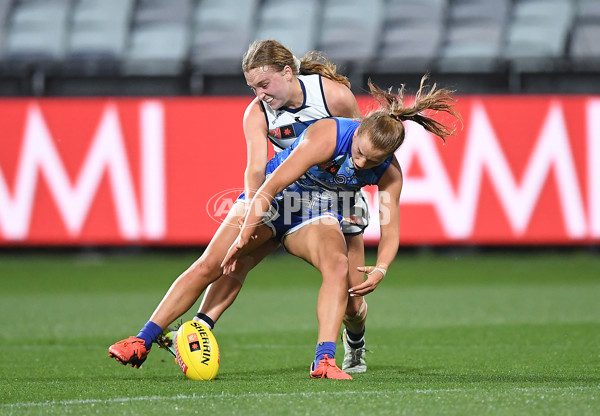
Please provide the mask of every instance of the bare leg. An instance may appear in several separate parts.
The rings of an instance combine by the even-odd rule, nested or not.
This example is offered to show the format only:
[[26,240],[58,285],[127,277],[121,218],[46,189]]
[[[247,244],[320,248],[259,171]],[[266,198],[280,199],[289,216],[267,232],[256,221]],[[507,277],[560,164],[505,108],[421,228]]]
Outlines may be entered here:
[[[364,242],[362,233],[355,235],[345,235],[346,243],[348,248],[349,270],[349,288],[364,282],[364,273],[357,271],[357,267],[365,265],[364,250]],[[367,304],[363,296],[349,296],[347,306],[344,317],[344,325],[350,332],[358,334],[364,330],[367,314]]]
[[317,301],[317,316],[319,325],[318,342],[336,342],[348,300],[348,261],[346,245],[337,221],[331,218],[325,218],[305,226],[285,239],[285,246],[290,253],[307,261],[318,269],[322,275],[322,282]]
[[248,272],[253,268],[269,254],[279,247],[279,241],[271,239],[248,255],[237,260],[236,271],[228,275],[223,275],[208,287],[204,296],[198,312],[202,313],[208,316],[215,322],[219,319],[223,312],[234,302],[242,287]]
[[[187,311],[197,300],[207,286],[222,275],[221,263],[231,245],[236,239],[239,232],[238,221],[244,211],[243,204],[234,204],[225,221],[219,228],[201,257],[176,279],[152,315],[150,320],[164,329],[172,322]],[[252,241],[252,246],[258,247],[270,238],[272,234],[271,230],[266,226],[262,226],[257,229],[258,238]]]

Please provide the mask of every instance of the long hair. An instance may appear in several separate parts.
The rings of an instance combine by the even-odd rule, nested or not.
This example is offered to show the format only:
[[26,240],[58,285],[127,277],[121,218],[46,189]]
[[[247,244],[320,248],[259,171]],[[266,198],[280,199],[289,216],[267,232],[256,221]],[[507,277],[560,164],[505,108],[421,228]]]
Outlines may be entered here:
[[262,40],[260,41],[254,41],[249,47],[242,60],[242,68],[243,72],[247,72],[252,69],[265,66],[271,67],[277,71],[282,71],[286,65],[292,68],[294,75],[306,75],[317,74],[342,84],[350,88],[350,83],[346,77],[337,73],[337,68],[322,52],[316,51],[309,52],[297,61],[291,51],[276,40]]
[[363,119],[357,134],[368,134],[375,148],[392,153],[403,144],[405,134],[404,121],[414,121],[430,132],[440,137],[443,141],[455,132],[456,127],[445,125],[423,112],[437,112],[441,111],[453,116],[456,120],[461,121],[461,116],[455,108],[455,100],[452,96],[454,91],[446,89],[437,89],[435,82],[432,87],[425,84],[429,76],[425,75],[421,80],[419,89],[415,96],[414,104],[409,107],[403,107],[405,87],[403,83],[397,94],[393,94],[391,88],[386,91],[376,87],[369,79],[368,83],[371,95],[380,103],[381,109],[373,111]]

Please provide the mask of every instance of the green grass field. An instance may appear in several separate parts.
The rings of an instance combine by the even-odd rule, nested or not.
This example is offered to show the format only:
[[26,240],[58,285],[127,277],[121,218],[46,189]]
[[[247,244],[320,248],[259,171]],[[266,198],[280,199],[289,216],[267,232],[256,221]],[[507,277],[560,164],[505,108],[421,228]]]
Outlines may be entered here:
[[[315,301],[321,277],[310,266],[288,255],[273,255],[251,275],[235,305],[219,321],[214,331],[221,349],[221,367],[217,379],[209,382],[187,381],[168,353],[154,348],[141,370],[122,366],[107,357],[107,347],[115,341],[139,332],[172,280],[195,259],[195,254],[146,253],[138,255],[0,254],[0,312],[2,327],[0,338],[0,415],[48,414],[165,415],[175,410],[183,414],[228,415],[325,415],[345,413],[354,415],[600,415],[600,256],[587,251],[497,252],[481,254],[459,250],[445,253],[418,251],[401,254],[376,292],[368,296],[367,357],[369,371],[350,382],[308,379],[308,370],[316,342]],[[343,356],[343,347],[338,344],[338,357]]]

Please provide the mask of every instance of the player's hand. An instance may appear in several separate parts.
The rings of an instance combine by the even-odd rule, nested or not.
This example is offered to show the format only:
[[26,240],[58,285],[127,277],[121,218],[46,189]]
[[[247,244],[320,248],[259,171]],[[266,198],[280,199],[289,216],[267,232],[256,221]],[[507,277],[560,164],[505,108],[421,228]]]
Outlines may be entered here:
[[250,237],[244,237],[244,233],[240,231],[240,233],[229,249],[221,264],[224,274],[229,274],[235,271],[237,259],[245,253],[245,249],[251,241],[258,237],[255,235],[250,235]]
[[238,224],[240,228],[242,227],[245,222],[246,218],[248,215],[249,211],[250,203],[244,203],[244,212],[242,216],[238,218]]
[[241,251],[245,244],[241,239],[239,234],[236,239],[230,247],[221,264],[224,274],[228,274],[232,273],[235,269],[236,263]]
[[378,285],[383,279],[385,276],[386,269],[381,267],[371,266],[361,266],[356,268],[359,271],[365,273],[367,279],[362,283],[353,287],[348,290],[350,296],[364,296],[374,291]]

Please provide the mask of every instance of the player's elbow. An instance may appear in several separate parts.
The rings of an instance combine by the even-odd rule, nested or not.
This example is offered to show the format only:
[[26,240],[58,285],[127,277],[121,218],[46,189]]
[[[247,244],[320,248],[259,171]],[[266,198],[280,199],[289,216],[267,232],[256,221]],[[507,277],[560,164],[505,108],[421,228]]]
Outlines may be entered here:
[[248,166],[245,171],[245,175],[246,179],[255,179],[253,180],[260,179],[262,183],[263,180],[264,182],[265,175],[265,171],[264,166],[262,169],[257,167],[249,166]]

